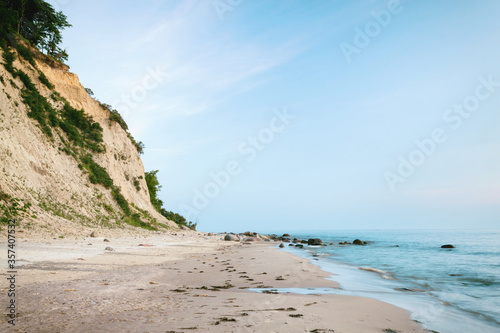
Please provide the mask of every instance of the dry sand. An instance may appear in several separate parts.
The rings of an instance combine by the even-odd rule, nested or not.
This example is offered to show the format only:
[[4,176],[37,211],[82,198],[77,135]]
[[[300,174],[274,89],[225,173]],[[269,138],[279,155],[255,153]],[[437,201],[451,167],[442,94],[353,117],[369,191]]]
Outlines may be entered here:
[[[147,237],[133,237],[113,238],[116,234],[109,233],[97,238],[34,240],[20,240],[18,244],[18,259],[17,290],[18,317],[14,329],[8,327],[5,315],[0,331],[31,332],[274,332],[385,332],[425,332],[418,324],[411,320],[407,311],[380,301],[361,297],[328,295],[265,294],[252,291],[247,288],[326,287],[338,288],[336,283],[326,278],[330,275],[308,261],[277,249],[277,243],[264,242],[245,244],[221,241],[221,236],[190,232],[180,232],[176,234],[153,234]],[[6,303],[6,283],[1,283],[2,304]],[[5,259],[2,248],[2,268],[5,273]],[[115,251],[104,251],[109,246]]]

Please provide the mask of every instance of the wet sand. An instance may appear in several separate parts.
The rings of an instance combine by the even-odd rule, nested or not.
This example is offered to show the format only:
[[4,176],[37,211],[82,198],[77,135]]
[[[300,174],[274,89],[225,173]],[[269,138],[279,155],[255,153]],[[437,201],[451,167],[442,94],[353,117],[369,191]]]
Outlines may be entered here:
[[[310,288],[315,287],[338,288],[337,283],[326,279],[329,275],[307,260],[278,250],[277,243],[257,242],[249,244],[222,241],[221,236],[187,232],[183,234],[163,234],[140,238],[109,238],[109,242],[104,242],[104,237],[42,241],[30,240],[19,243],[19,263],[17,281],[18,316],[14,331],[21,332],[265,332],[382,332],[425,332],[418,324],[411,320],[407,311],[380,301],[360,297],[332,295],[266,294],[248,290],[252,288]],[[7,330],[6,317],[0,331]],[[115,251],[104,251],[109,246]],[[7,292],[3,285],[2,295]]]

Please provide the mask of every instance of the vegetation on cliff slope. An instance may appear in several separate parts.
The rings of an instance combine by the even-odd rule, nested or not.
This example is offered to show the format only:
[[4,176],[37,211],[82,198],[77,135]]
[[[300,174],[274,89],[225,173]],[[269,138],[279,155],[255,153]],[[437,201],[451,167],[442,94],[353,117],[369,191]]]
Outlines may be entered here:
[[[75,109],[58,93],[44,74],[38,69],[31,50],[32,45],[37,47],[58,61],[67,59],[67,53],[58,47],[62,41],[61,31],[69,25],[63,13],[57,12],[46,2],[38,0],[20,0],[16,1],[0,0],[0,46],[2,50],[3,65],[13,78],[19,78],[23,85],[21,89],[21,97],[28,111],[27,115],[37,121],[40,130],[54,143],[60,145],[60,150],[73,157],[82,171],[87,174],[91,184],[99,184],[110,190],[113,198],[123,212],[122,220],[132,225],[155,231],[160,224],[146,212],[127,202],[119,187],[115,185],[107,170],[94,160],[94,155],[104,152],[106,148],[103,141],[103,128],[82,110]],[[162,209],[163,202],[156,197],[160,187],[155,172],[149,179],[145,176],[152,204],[165,217],[179,224],[195,228],[193,224],[177,214]],[[39,82],[47,87],[51,92],[51,102],[41,94],[28,74],[14,66],[15,54],[9,47],[13,47],[21,57],[30,64]],[[128,130],[128,126],[119,113],[110,106],[101,103],[101,106],[110,112],[110,121],[116,121],[124,130],[140,155],[144,152],[144,143],[135,141]],[[134,177],[134,185],[139,192],[139,181]],[[103,205],[109,213],[114,212],[112,208],[105,204]],[[151,222],[147,223],[141,220],[141,214]],[[156,180],[156,185],[152,185],[152,180]],[[92,90],[85,89],[90,95]]]
[[196,230],[197,223],[195,223],[186,220],[186,218],[179,214],[171,211],[167,211],[163,206],[163,201],[158,198],[158,194],[162,186],[161,186],[157,177],[158,169],[153,171],[147,172],[145,174],[145,179],[148,186],[150,197],[151,202],[157,211],[169,220],[174,222],[181,226],[185,226],[193,230]]

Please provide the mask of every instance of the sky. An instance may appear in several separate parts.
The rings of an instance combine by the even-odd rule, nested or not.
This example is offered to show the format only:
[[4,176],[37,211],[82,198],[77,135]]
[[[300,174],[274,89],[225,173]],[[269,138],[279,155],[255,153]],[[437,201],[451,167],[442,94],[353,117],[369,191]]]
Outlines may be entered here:
[[85,87],[92,88],[96,98],[117,108],[128,123],[132,135],[146,145],[143,161],[146,171],[157,170],[162,187],[160,195],[166,209],[183,214],[203,231],[234,231],[283,232],[307,230],[365,229],[499,229],[500,213],[500,2],[493,0],[388,1],[308,0],[146,0],[142,1],[50,0],[55,9],[64,11],[73,27],[65,30],[63,44],[70,56],[68,63]]

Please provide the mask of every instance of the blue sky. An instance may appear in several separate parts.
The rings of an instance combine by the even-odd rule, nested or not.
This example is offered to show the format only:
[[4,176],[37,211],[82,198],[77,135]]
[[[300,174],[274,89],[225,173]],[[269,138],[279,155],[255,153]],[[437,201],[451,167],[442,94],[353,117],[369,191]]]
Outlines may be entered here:
[[143,159],[146,170],[160,170],[158,175],[163,187],[160,195],[167,209],[185,214],[204,231],[286,231],[320,229],[449,228],[498,228],[500,217],[500,28],[498,1],[340,1],[299,0],[141,1],[51,0],[55,8],[64,11],[73,27],[64,32],[64,44],[70,55],[69,64],[84,86],[92,89],[99,100],[116,106],[128,123],[133,135],[147,145]]

